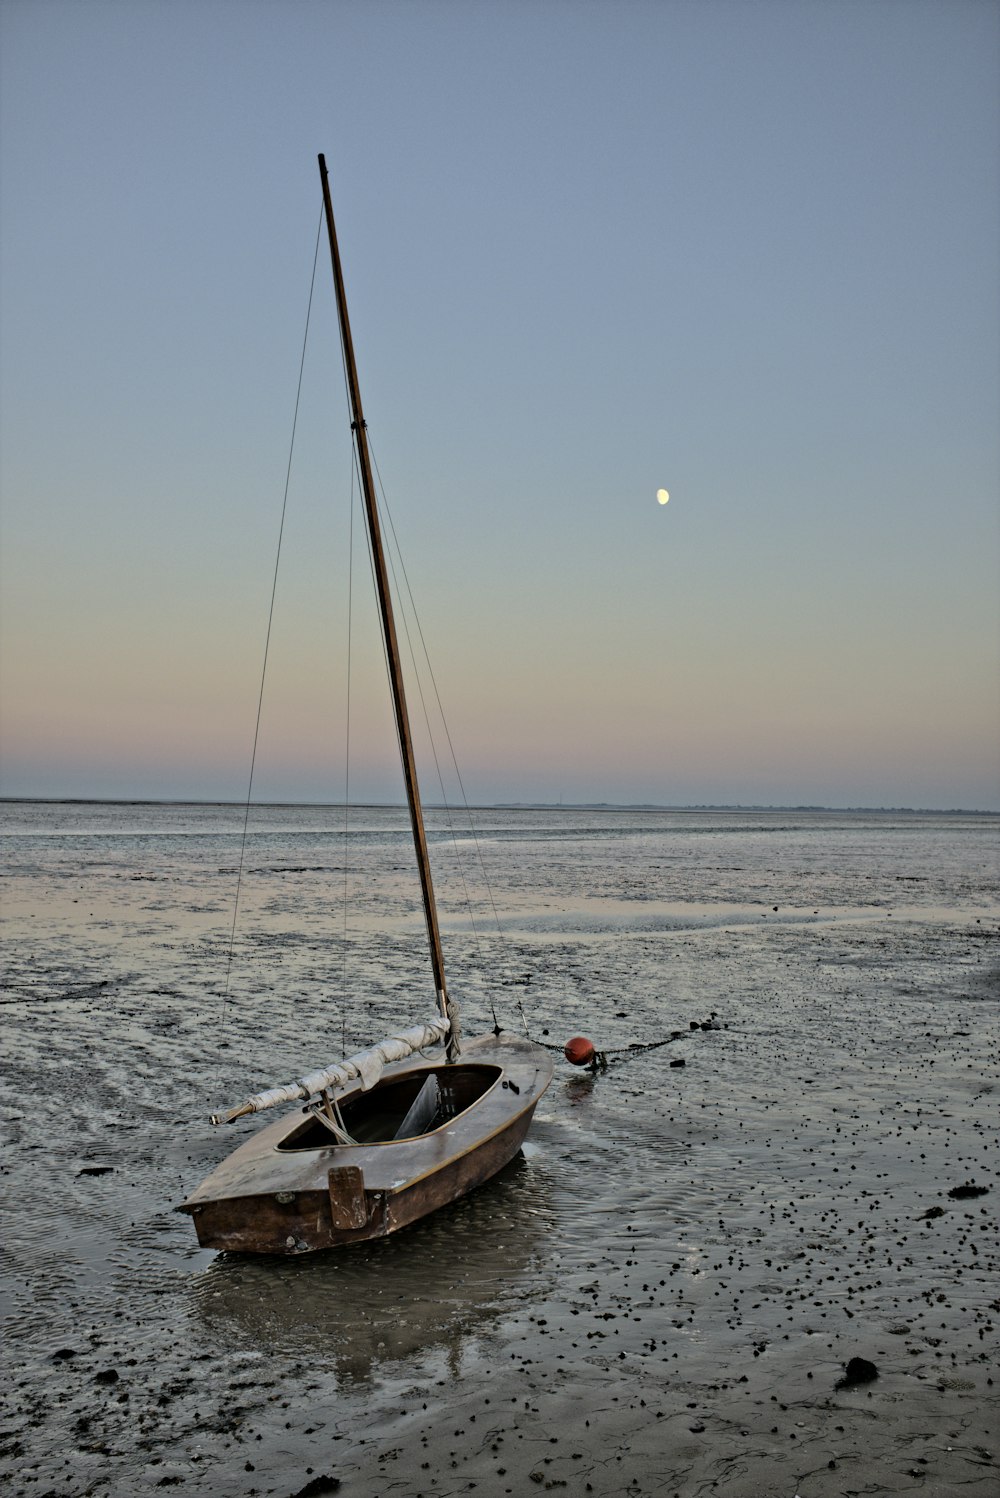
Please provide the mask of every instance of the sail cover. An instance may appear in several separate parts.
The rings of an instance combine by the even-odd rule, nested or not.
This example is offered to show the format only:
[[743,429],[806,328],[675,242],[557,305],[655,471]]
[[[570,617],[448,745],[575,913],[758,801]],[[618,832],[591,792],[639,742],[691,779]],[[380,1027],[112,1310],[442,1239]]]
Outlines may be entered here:
[[265,1110],[284,1103],[307,1098],[327,1088],[341,1086],[360,1079],[363,1090],[367,1091],[377,1083],[385,1066],[443,1041],[450,1028],[450,1021],[439,1016],[393,1035],[378,1044],[324,1069],[315,1071],[297,1080],[250,1097],[238,1108],[226,1114],[212,1114],[211,1122],[218,1123]]

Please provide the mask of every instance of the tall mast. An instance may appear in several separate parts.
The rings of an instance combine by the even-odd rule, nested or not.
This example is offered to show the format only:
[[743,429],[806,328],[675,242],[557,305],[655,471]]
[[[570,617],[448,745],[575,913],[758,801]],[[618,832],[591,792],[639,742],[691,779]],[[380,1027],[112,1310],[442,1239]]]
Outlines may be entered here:
[[358,457],[377,592],[387,656],[393,705],[418,868],[435,985],[441,1013],[454,1021],[448,1044],[449,1059],[455,1059],[458,1042],[454,1015],[450,1015],[443,956],[402,671],[374,485],[351,333],[325,157],[321,153],[318,158],[352,417],[352,427]]

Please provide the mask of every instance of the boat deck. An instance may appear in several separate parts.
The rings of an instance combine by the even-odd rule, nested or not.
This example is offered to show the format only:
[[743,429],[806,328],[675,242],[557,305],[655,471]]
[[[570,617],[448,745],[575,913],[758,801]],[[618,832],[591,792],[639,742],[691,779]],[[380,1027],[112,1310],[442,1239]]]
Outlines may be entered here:
[[[403,1076],[465,1069],[478,1073],[476,1091],[486,1081],[485,1091],[462,1112],[426,1133],[378,1142],[343,1144],[334,1139],[298,1147],[295,1135],[312,1140],[322,1126],[296,1110],[255,1134],[219,1165],[179,1208],[193,1215],[201,1241],[211,1246],[257,1251],[298,1251],[390,1232],[483,1182],[508,1162],[519,1149],[538,1100],[551,1081],[553,1065],[546,1050],[506,1033],[483,1036],[465,1043],[460,1059],[449,1067],[440,1058],[402,1061],[386,1068],[380,1088]],[[359,1091],[355,1085],[335,1095],[346,1112]],[[336,1223],[341,1207],[348,1217],[353,1211],[359,1220],[350,1227]],[[329,1231],[332,1202],[334,1232]]]

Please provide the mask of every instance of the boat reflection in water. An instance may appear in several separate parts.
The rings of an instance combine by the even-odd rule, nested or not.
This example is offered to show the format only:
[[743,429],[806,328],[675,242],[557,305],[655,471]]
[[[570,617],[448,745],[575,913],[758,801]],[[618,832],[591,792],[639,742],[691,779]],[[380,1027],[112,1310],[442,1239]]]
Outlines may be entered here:
[[550,1239],[553,1215],[544,1173],[520,1155],[474,1194],[394,1236],[359,1244],[338,1253],[296,1257],[220,1255],[194,1283],[195,1312],[217,1341],[245,1351],[296,1353],[319,1358],[345,1383],[366,1382],[379,1366],[438,1349],[456,1369],[465,1340],[486,1330],[522,1298],[520,1288],[530,1275],[537,1290],[538,1260]]

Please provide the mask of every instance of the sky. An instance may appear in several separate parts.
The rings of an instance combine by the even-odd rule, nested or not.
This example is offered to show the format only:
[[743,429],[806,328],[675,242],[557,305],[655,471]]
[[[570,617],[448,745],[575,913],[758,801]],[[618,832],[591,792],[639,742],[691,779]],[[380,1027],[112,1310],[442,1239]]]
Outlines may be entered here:
[[[327,154],[368,427],[469,801],[1000,808],[1000,8],[989,0],[405,0],[0,0],[0,795],[238,800],[246,796],[286,475],[290,474],[253,787],[255,800],[400,800],[401,788],[357,515],[328,256],[318,261],[291,466],[289,455],[321,203],[316,153]],[[432,766],[424,798],[440,800]]]

